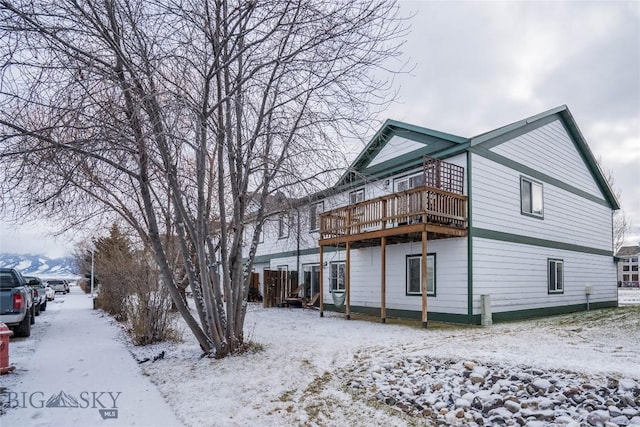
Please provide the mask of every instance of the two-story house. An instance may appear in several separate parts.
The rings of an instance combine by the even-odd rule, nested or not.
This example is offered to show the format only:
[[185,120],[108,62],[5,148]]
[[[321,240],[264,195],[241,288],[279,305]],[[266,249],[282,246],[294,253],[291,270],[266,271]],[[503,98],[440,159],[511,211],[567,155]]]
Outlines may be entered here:
[[640,255],[640,245],[638,246],[624,246],[620,248],[616,255],[618,268],[617,272],[618,282],[620,286],[627,287],[639,287],[640,285],[639,277]]
[[325,310],[379,314],[383,323],[387,316],[418,318],[426,327],[427,319],[479,325],[484,315],[496,321],[546,315],[617,305],[616,268],[613,255],[612,212],[620,207],[566,105],[469,139],[388,119],[332,189],[293,202],[286,214],[280,214],[266,224],[253,269],[265,280],[265,271],[293,272],[306,297],[317,295],[321,316]]

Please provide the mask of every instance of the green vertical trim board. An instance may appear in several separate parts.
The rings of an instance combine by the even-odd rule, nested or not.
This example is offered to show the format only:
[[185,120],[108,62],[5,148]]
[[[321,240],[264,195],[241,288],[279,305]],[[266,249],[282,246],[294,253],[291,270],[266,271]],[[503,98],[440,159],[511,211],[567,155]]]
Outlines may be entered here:
[[467,160],[467,227],[468,231],[467,238],[467,270],[468,274],[467,293],[467,324],[474,324],[473,313],[473,228],[472,221],[473,217],[472,202],[472,152],[466,152]]

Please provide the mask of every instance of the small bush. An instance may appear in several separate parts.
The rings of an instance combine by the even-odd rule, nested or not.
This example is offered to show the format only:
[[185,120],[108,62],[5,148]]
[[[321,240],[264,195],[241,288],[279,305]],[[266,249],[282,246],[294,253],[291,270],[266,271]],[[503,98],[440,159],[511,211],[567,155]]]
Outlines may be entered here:
[[[78,281],[78,285],[81,289],[81,290],[87,294],[89,294],[91,291],[91,284],[90,279],[84,278],[83,278]],[[95,287],[95,282],[94,285]]]
[[131,325],[130,332],[134,344],[139,345],[146,345],[158,342],[170,340],[178,340],[179,336],[173,327],[171,309],[171,302],[166,289],[159,284],[154,286],[150,286],[146,289],[142,286],[138,286],[136,294],[131,296],[128,300],[126,305],[127,309],[127,316]]

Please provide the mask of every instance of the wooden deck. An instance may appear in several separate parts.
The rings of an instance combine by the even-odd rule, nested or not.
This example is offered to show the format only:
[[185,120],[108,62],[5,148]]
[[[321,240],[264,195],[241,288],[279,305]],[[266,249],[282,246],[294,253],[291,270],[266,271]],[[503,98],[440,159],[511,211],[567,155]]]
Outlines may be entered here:
[[[380,298],[381,320],[384,324],[386,317],[386,245],[391,244],[421,241],[421,280],[422,326],[427,328],[427,271],[428,241],[441,238],[463,237],[467,235],[467,198],[464,194],[464,167],[424,156],[421,186],[334,209],[320,214],[320,228],[319,251],[320,265],[324,266],[324,247],[329,246],[345,247],[345,308],[346,318],[350,320],[351,266],[351,249],[379,245],[381,270],[380,279]],[[320,267],[320,295],[324,295],[324,269]],[[320,316],[324,315],[324,298],[320,298]]]
[[346,206],[322,213],[320,217],[320,246],[345,246],[348,242],[352,248],[381,245],[381,240],[384,236],[389,244],[422,240],[422,232],[427,232],[428,240],[467,236],[467,196],[428,186],[423,186],[415,188]]

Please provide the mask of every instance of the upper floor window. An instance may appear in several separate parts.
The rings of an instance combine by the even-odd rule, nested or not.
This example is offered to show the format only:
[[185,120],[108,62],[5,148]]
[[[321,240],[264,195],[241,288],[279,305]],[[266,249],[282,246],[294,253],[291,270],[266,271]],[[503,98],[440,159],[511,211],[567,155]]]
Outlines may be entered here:
[[[422,267],[421,263],[422,259],[422,255],[408,255],[406,261],[406,295],[422,295]],[[435,296],[436,289],[435,266],[435,254],[427,254],[427,295],[431,296]]]
[[288,216],[284,214],[280,214],[278,220],[278,238],[281,239],[289,237],[289,220]]
[[320,227],[320,213],[324,211],[324,202],[321,202],[310,205],[310,210],[309,225],[310,231],[317,231]]
[[563,260],[555,259],[548,259],[548,293],[563,293],[564,290],[563,285]]
[[363,188],[356,190],[349,193],[349,204],[353,204],[364,201],[364,188]]
[[521,177],[520,187],[521,191],[521,213],[523,214],[530,215],[542,218],[543,216],[543,188],[542,184],[531,180],[527,178]]
[[404,191],[410,189],[424,185],[425,182],[423,173],[419,173],[414,175],[405,177],[395,180],[395,191],[398,192]]

